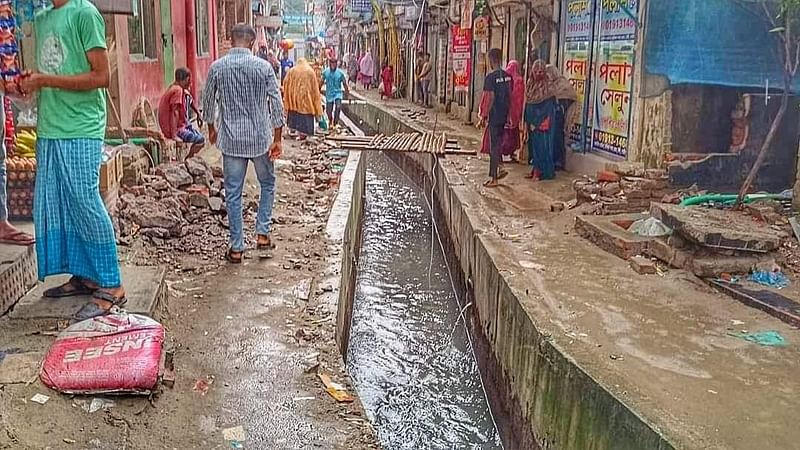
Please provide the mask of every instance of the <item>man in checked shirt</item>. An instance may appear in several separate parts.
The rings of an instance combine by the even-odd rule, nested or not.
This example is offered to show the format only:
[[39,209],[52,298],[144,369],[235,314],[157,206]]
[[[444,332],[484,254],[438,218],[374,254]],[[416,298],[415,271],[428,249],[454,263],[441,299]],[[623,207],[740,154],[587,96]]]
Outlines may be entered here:
[[257,35],[250,25],[240,24],[232,28],[233,48],[210,67],[203,98],[204,120],[209,126],[209,140],[219,148],[223,156],[223,167],[225,194],[229,221],[230,241],[227,258],[230,263],[241,263],[245,247],[242,214],[242,192],[248,165],[252,160],[261,188],[261,193],[256,225],[257,249],[262,250],[274,248],[270,233],[275,190],[275,177],[273,161],[282,155],[282,128],[284,124],[284,113],[278,82],[273,68],[268,62],[253,55],[252,50]]

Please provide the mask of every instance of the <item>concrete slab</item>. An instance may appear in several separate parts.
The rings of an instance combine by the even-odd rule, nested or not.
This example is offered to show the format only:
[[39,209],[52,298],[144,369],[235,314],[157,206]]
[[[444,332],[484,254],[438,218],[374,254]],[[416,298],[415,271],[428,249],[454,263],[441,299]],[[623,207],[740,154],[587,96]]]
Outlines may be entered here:
[[641,255],[646,253],[648,245],[655,238],[639,236],[626,230],[635,221],[648,217],[649,215],[638,213],[607,216],[576,216],[575,229],[579,235],[606,251],[623,259],[629,259],[637,255]]
[[[150,316],[158,320],[166,297],[166,287],[164,283],[165,270],[157,267],[122,267],[122,277],[126,287],[128,301],[124,308],[128,312]],[[50,320],[59,321],[71,319],[84,304],[90,300],[89,296],[72,297],[60,299],[46,299],[42,297],[42,291],[59,285],[69,280],[68,276],[49,277],[46,282],[41,283],[22,298],[8,316],[12,319],[21,320]]]
[[43,353],[31,352],[19,353],[7,354],[2,358],[0,358],[0,385],[8,384],[27,383],[34,381],[37,377],[43,357]]
[[[34,246],[24,247],[0,244],[0,316],[10,309],[36,282],[36,266]],[[15,223],[20,229],[33,234],[33,225],[30,221],[25,223]]]
[[796,327],[800,327],[800,303],[771,290],[763,289],[752,289],[739,285],[719,280],[707,280],[709,284],[719,289],[728,294],[732,297],[751,307],[756,308],[779,319],[788,324]]
[[778,233],[771,229],[750,219],[746,216],[730,211],[701,207],[683,207],[676,205],[653,203],[651,207],[651,214],[679,233],[699,244],[707,247],[757,252],[768,252],[779,248],[781,243]]

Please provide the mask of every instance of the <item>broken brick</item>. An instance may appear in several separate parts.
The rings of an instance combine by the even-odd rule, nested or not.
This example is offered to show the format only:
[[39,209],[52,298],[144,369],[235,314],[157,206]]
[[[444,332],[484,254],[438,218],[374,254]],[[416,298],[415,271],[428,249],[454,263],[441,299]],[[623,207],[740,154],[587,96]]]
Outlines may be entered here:
[[620,176],[613,172],[604,170],[602,171],[598,171],[596,177],[598,182],[610,182],[612,183],[620,181]]
[[635,256],[630,259],[630,265],[637,273],[642,274],[656,274],[657,272],[656,266],[655,262],[647,258],[640,256]]

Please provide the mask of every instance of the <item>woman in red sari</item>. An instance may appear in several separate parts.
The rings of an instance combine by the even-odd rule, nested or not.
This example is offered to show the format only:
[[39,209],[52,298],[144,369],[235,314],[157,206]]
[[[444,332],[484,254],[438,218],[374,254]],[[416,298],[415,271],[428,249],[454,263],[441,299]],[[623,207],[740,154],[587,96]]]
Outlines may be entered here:
[[502,156],[509,156],[512,161],[518,160],[516,154],[520,146],[520,127],[525,105],[525,93],[526,89],[525,84],[524,77],[520,74],[518,61],[512,59],[508,64],[505,70],[512,78],[512,82],[511,101],[502,144]]
[[387,98],[391,99],[393,95],[393,84],[394,80],[393,67],[394,66],[386,64],[383,68],[381,74],[381,78],[383,90],[381,92],[381,99]]

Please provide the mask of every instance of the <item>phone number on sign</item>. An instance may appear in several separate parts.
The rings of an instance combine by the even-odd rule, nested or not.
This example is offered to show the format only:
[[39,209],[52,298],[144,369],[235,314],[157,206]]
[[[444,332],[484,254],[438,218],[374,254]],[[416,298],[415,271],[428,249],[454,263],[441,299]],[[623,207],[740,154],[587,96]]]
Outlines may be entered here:
[[620,155],[624,155],[626,152],[628,144],[628,139],[627,137],[615,135],[601,131],[595,129],[593,138],[594,137],[592,145],[597,149]]

